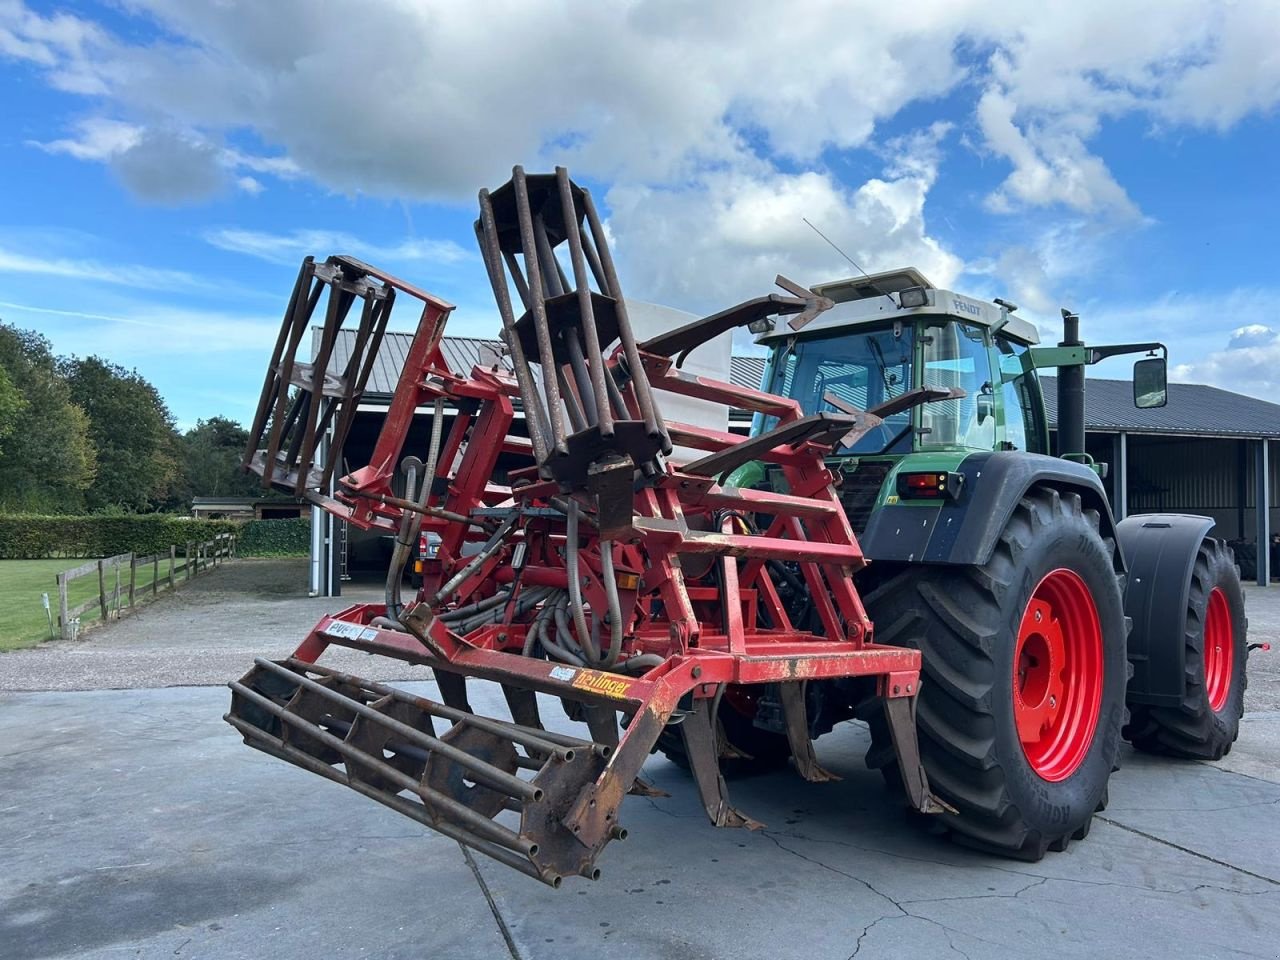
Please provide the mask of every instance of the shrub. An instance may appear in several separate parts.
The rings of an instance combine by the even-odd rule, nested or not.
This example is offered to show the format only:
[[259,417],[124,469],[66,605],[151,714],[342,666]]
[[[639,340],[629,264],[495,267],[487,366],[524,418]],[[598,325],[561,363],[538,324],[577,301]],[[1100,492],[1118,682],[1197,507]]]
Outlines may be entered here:
[[231,521],[215,520],[195,520],[187,517],[159,514],[106,516],[53,516],[0,514],[0,559],[36,559],[54,557],[99,557],[131,552],[141,555],[167,553],[171,545],[178,545],[180,554],[187,542],[208,541],[218,534],[239,532],[239,525]]
[[238,534],[236,549],[238,557],[268,557],[305,556],[309,554],[311,542],[311,525],[309,519],[301,518],[254,520],[243,523]]

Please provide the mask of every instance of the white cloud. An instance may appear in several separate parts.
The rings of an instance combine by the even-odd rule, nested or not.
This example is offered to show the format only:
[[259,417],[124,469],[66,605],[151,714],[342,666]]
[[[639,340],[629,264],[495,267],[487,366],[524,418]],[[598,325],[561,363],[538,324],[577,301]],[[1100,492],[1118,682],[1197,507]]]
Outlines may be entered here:
[[[73,123],[70,136],[47,141],[27,141],[29,145],[48,152],[106,164],[134,194],[148,202],[176,204],[203,200],[221,191],[238,171],[244,170],[271,175],[282,180],[297,177],[299,168],[288,158],[281,156],[256,156],[228,147],[221,147],[192,129],[142,125],[104,117],[89,117]],[[235,186],[254,195],[264,190],[263,183],[251,175],[234,176]]]
[[93,93],[132,122],[196,131],[225,150],[230,134],[244,129],[284,149],[283,157],[262,159],[276,175],[306,175],[338,190],[452,199],[504,178],[506,164],[566,157],[591,175],[631,183],[662,183],[765,151],[804,164],[820,164],[825,150],[864,147],[880,122],[909,104],[949,93],[967,79],[983,91],[977,118],[989,151],[1011,163],[1013,173],[992,199],[997,206],[1062,204],[1084,211],[1133,212],[1132,203],[1088,146],[1103,121],[1137,111],[1166,123],[1222,128],[1280,99],[1280,63],[1270,42],[1280,31],[1280,6],[1272,0],[1142,0],[1046,5],[1025,0],[932,0],[908,5],[816,0],[786,10],[764,2],[679,3],[663,0],[616,5],[574,0],[456,4],[435,0],[332,0],[322,17],[304,0],[257,4],[193,4],[176,0],[132,0],[126,9],[161,24],[161,38],[145,42],[112,35],[86,17],[37,14],[17,0],[0,4],[0,52],[44,71],[56,87]]
[[0,273],[36,275],[97,282],[146,290],[188,291],[210,289],[211,285],[197,276],[185,271],[156,268],[133,264],[111,264],[94,259],[34,256],[0,247]]
[[748,169],[711,172],[680,188],[616,187],[608,194],[611,228],[618,236],[617,254],[625,270],[627,293],[693,310],[718,309],[731,300],[769,293],[771,281],[778,272],[807,285],[857,272],[803,221],[807,218],[868,272],[909,264],[917,265],[934,283],[951,284],[963,266],[960,260],[928,234],[924,217],[924,201],[937,173],[937,145],[947,128],[941,125],[901,143],[884,176],[870,179],[851,191],[828,174],[813,172],[784,175],[762,163]]
[[436,265],[456,263],[472,259],[474,255],[453,241],[445,240],[410,238],[391,245],[371,243],[344,232],[325,230],[295,230],[285,235],[237,228],[223,228],[206,232],[203,237],[210,244],[221,249],[254,257],[271,263],[295,265],[304,257],[310,255],[325,256],[332,252],[353,255],[366,260],[374,261],[427,263]]
[[[342,193],[470,202],[477,187],[502,183],[514,161],[533,169],[561,161],[605,192],[630,292],[699,308],[758,291],[777,269],[811,280],[850,270],[799,218],[808,216],[868,269],[913,261],[940,284],[960,273],[1001,279],[1000,288],[1051,323],[1059,297],[1079,298],[1070,257],[1100,256],[1108,240],[1092,230],[1140,230],[1144,214],[1098,153],[1099,132],[1116,120],[1138,118],[1157,136],[1187,128],[1220,130],[1274,108],[1280,97],[1280,5],[1273,0],[1086,0],[1064,5],[1020,0],[932,0],[896,5],[864,0],[806,0],[781,10],[763,0],[636,0],[626,5],[581,1],[331,0],[320,17],[310,0],[250,4],[126,0],[131,29],[113,34],[86,16],[38,14],[20,0],[0,0],[0,55],[19,60],[59,89],[89,94],[87,119],[43,148],[108,164],[140,195],[173,203],[226,187],[254,193],[276,180],[305,179]],[[924,212],[941,167],[945,128],[886,144],[879,133],[886,121],[943,96],[960,105],[956,131],[995,169],[989,210],[1038,216],[1044,222],[989,261],[967,266],[931,231]],[[315,235],[224,232],[214,242],[274,262],[293,262]],[[424,247],[367,247],[404,258],[449,262],[452,250]],[[867,177],[865,150],[882,158],[880,175]],[[1062,253],[1081,240],[1095,241],[1092,252]]]

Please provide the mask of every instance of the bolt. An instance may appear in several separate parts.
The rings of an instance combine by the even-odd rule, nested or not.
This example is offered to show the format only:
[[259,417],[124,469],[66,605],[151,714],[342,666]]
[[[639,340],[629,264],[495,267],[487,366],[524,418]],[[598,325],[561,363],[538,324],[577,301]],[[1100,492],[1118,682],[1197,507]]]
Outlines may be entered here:
[[1050,694],[1049,701],[1049,706],[1051,709],[1056,707],[1057,703],[1056,701],[1056,697]]
[[900,692],[900,686],[896,684],[893,687],[893,694],[897,696]]
[[906,691],[908,694],[912,693],[913,688],[911,684],[907,684]]
[[1035,613],[1035,621],[1038,623],[1042,621],[1042,613],[1038,609]]
[[702,674],[702,668],[696,664],[692,669],[691,676],[695,679],[699,678]]

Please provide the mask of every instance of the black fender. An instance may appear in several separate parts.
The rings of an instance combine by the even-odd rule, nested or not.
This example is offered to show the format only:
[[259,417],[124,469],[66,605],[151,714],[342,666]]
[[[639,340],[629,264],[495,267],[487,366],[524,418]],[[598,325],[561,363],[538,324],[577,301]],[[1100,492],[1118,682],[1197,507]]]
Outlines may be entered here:
[[1131,517],[1117,524],[1117,537],[1124,551],[1129,570],[1125,594],[1125,613],[1134,623],[1128,641],[1128,655],[1135,670],[1128,689],[1129,701],[1160,706],[1180,707],[1185,691],[1185,653],[1184,636],[1192,574],[1199,548],[1215,525],[1214,519],[1194,515],[1150,514]]
[[[1098,511],[1102,537],[1114,537],[1115,523],[1105,491],[1097,474],[1085,464],[1044,455],[1015,451],[977,453],[965,458],[956,470],[964,479],[957,498],[944,501],[938,509],[909,505],[885,506],[874,511],[858,540],[865,556],[874,561],[977,565],[986,564],[1020,499],[1035,484],[1078,493],[1085,508]],[[1123,557],[1118,542],[1115,558],[1117,573],[1125,570]]]

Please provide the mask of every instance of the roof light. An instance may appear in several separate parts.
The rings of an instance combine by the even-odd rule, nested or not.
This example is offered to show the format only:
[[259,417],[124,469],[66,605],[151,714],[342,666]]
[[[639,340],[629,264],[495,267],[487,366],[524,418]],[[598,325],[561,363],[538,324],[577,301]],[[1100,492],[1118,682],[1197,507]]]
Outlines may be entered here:
[[918,286],[908,288],[899,292],[899,303],[902,308],[913,308],[927,306],[928,298],[927,290],[923,287]]
[[748,325],[748,330],[752,333],[758,335],[771,332],[776,326],[775,320],[771,317],[765,317],[752,321]]

